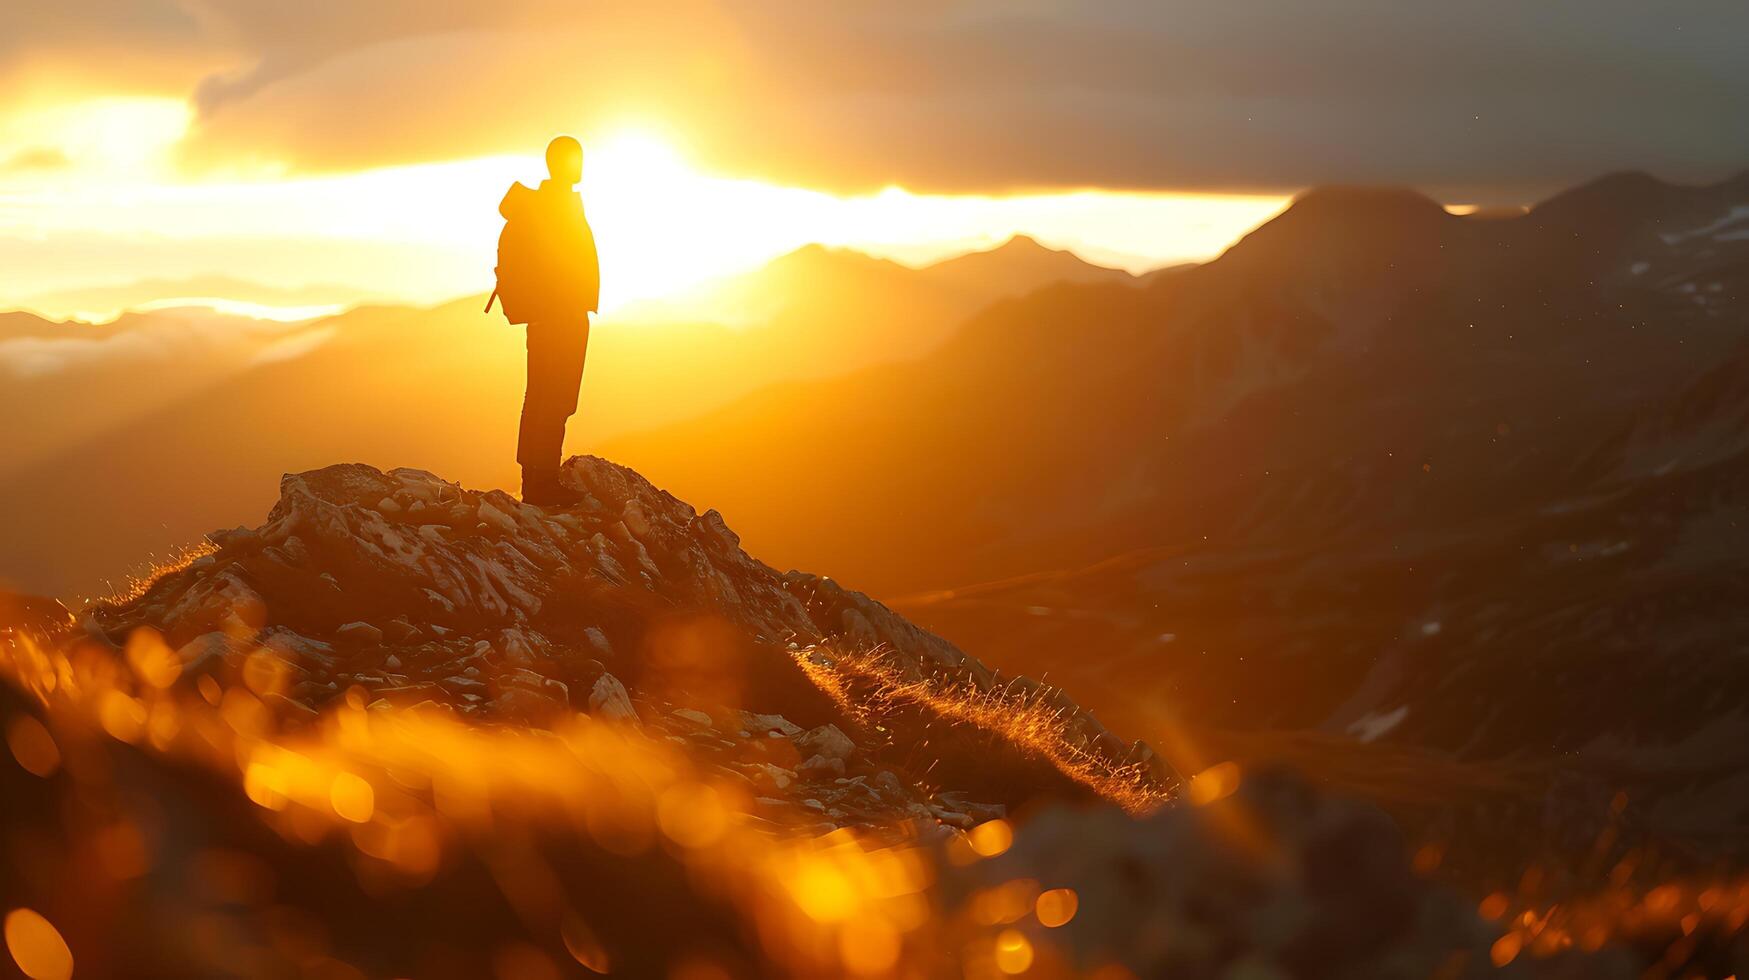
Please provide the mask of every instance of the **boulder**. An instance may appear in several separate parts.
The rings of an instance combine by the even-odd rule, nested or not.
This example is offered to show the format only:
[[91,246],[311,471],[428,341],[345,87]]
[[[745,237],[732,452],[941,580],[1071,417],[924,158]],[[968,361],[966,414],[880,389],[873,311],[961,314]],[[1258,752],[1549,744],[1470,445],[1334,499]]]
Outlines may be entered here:
[[595,717],[611,721],[638,721],[638,716],[624,685],[612,673],[603,673],[595,682],[591,690],[588,703],[590,712]]
[[834,725],[826,724],[813,729],[795,739],[797,747],[805,755],[816,755],[843,762],[855,751],[855,743]]
[[671,712],[674,716],[689,722],[697,727],[709,729],[713,727],[713,721],[710,715],[704,712],[692,709],[680,708]]
[[493,712],[503,718],[530,724],[546,724],[567,710],[566,701],[551,697],[545,690],[518,686],[505,687],[492,702]]
[[208,672],[223,663],[225,658],[234,652],[240,652],[239,646],[223,631],[211,631],[197,637],[178,649],[176,655],[182,666],[184,675],[193,676]]
[[797,774],[805,778],[815,779],[827,777],[842,777],[846,771],[843,757],[830,757],[820,754],[814,754],[795,769]]
[[791,738],[801,734],[803,730],[780,714],[764,714],[742,711],[742,725],[751,733],[762,735],[776,734]]
[[337,639],[346,644],[357,647],[363,647],[380,645],[384,636],[383,630],[369,623],[358,621],[341,625],[335,632]]

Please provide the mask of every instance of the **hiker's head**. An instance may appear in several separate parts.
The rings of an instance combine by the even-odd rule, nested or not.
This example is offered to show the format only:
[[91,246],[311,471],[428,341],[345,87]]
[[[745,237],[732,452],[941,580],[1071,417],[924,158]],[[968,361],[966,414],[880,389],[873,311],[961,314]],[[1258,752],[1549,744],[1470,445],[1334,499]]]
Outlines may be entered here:
[[575,138],[568,136],[560,136],[553,139],[547,147],[545,157],[550,176],[555,182],[567,185],[574,185],[580,181],[582,173],[583,153],[581,145]]

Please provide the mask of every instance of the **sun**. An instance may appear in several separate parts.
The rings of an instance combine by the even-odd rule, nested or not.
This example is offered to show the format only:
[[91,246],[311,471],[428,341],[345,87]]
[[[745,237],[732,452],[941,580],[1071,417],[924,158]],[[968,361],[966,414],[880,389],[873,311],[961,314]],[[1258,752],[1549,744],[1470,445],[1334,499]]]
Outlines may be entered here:
[[645,129],[618,130],[598,141],[591,141],[585,148],[585,167],[583,188],[586,193],[598,188],[619,191],[658,191],[677,180],[697,176],[670,142]]
[[585,140],[584,172],[580,190],[601,251],[605,307],[612,307],[628,299],[662,296],[670,293],[676,279],[692,279],[701,257],[709,264],[711,258],[694,254],[700,221],[687,215],[709,196],[703,192],[707,178],[691,167],[670,142],[645,129],[620,129],[601,139]]
[[746,270],[810,239],[810,231],[825,214],[820,194],[709,173],[700,168],[651,127],[626,127],[594,139],[584,138],[584,173],[580,191],[601,252],[604,310],[633,300],[672,297],[701,282]]

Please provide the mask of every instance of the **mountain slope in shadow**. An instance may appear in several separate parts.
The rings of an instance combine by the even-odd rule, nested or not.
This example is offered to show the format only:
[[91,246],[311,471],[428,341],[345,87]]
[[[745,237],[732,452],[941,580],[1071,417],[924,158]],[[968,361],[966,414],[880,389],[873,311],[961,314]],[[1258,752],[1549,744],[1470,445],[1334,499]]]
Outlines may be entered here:
[[[1065,285],[993,306],[929,359],[766,392],[697,421],[612,442],[607,450],[683,493],[714,499],[758,549],[781,562],[827,564],[1003,667],[1048,675],[1137,724],[1324,730],[1482,759],[1586,753],[1588,775],[1551,792],[1550,808],[1589,798],[1599,813],[1616,787],[1646,789],[1639,817],[1708,850],[1728,845],[1741,724],[1724,692],[1742,684],[1749,620],[1729,597],[1744,574],[1744,357],[1749,337],[1749,178],[1691,189],[1632,174],[1601,179],[1515,216],[1454,216],[1410,191],[1335,188],[1311,192],[1214,261],[1135,290]],[[1685,793],[1723,792],[1705,804],[1675,795],[1666,777],[1675,764],[1705,773]]]

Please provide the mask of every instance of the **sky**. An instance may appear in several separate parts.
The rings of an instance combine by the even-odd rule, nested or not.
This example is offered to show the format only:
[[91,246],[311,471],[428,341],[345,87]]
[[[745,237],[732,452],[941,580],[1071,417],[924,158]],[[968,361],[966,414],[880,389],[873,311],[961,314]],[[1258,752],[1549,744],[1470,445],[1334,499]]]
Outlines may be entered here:
[[53,295],[64,316],[97,286],[225,275],[319,298],[368,294],[426,301],[489,289],[496,200],[511,180],[538,181],[540,148],[556,132],[576,133],[586,144],[585,200],[604,247],[605,304],[662,296],[817,240],[917,262],[1025,234],[1131,270],[1209,257],[1312,184],[1407,183],[1451,204],[1522,204],[1607,171],[1638,168],[1681,182],[1717,181],[1749,168],[1749,5],[1737,0],[1468,0],[1223,0],[974,0],[875,4],[394,0],[25,0],[0,6],[0,307]]

